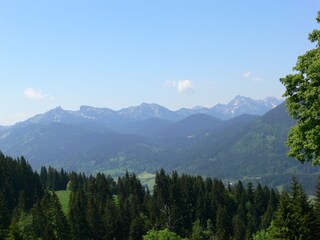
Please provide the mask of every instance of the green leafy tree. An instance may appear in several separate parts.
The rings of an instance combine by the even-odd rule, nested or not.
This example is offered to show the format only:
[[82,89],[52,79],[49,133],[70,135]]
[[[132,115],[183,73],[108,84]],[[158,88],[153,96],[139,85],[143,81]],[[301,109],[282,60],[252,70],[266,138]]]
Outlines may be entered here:
[[214,239],[214,234],[212,229],[212,225],[210,220],[208,220],[207,225],[207,227],[205,228],[201,226],[201,223],[199,219],[197,219],[194,223],[192,227],[192,232],[190,237],[188,238],[191,240],[209,240]]
[[[297,121],[296,125],[290,129],[288,137],[288,144],[290,148],[288,155],[295,158],[301,162],[312,161],[314,165],[320,165],[320,83],[320,30],[314,30],[309,36],[309,40],[312,42],[316,42],[316,48],[306,52],[304,55],[298,57],[297,65],[292,69],[298,72],[279,79],[286,88],[286,90],[283,96],[287,97],[286,102],[289,114]],[[320,10],[317,17],[317,22],[320,23]]]
[[268,230],[261,230],[257,232],[253,235],[253,240],[274,240],[275,238],[273,237],[271,232],[269,231],[271,230],[266,231]]
[[147,234],[143,236],[143,240],[184,240],[180,236],[175,233],[168,230],[169,229],[166,229],[158,231],[154,230],[150,230]]

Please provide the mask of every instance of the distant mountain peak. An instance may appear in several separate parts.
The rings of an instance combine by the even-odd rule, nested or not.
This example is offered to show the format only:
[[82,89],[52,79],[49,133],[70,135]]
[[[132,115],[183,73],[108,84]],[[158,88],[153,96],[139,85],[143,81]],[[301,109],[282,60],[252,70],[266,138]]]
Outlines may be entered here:
[[94,109],[95,108],[87,105],[81,105],[80,107],[80,111],[85,111],[90,109]]
[[169,120],[173,120],[175,117],[173,112],[166,108],[160,105],[154,103],[148,104],[150,103],[143,103],[137,106],[134,106],[122,109],[121,110],[117,112],[120,116],[131,119],[136,120],[145,120],[151,118],[160,118]]
[[62,107],[61,106],[57,106],[57,107],[49,111],[50,112],[63,112],[64,111]]
[[161,106],[159,104],[153,103],[146,103],[144,102],[139,105],[140,106]]
[[229,119],[243,114],[258,115],[262,115],[277,106],[283,102],[282,100],[279,100],[273,97],[264,98],[263,100],[255,100],[249,97],[241,96],[242,95],[238,95],[227,104],[218,104],[210,109],[209,111],[210,115],[212,115],[222,119]]
[[57,123],[66,123],[70,124],[88,122],[88,121],[97,125],[101,125],[108,128],[114,126],[119,126],[122,122],[139,121],[155,118],[173,121],[178,121],[195,114],[206,114],[219,119],[225,120],[233,118],[243,114],[256,115],[262,115],[282,103],[284,101],[271,97],[267,97],[261,100],[255,100],[249,97],[238,95],[227,104],[218,104],[211,108],[197,106],[193,108],[182,108],[176,111],[172,111],[156,103],[141,103],[140,105],[128,107],[117,111],[106,108],[97,108],[86,105],[82,105],[78,111],[63,110],[61,106],[59,106],[43,114],[39,114],[19,124],[21,126],[36,123],[44,124]]

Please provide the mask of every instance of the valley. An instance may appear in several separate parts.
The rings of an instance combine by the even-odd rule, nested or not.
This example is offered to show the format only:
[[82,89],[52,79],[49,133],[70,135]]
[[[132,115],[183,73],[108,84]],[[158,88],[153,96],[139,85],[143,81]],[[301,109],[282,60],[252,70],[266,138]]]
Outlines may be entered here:
[[[144,104],[115,112],[107,109],[98,109],[91,107],[81,107],[79,111],[73,112],[57,108],[0,131],[0,149],[6,154],[17,157],[22,155],[26,157],[32,166],[39,169],[42,165],[91,174],[101,172],[116,177],[123,175],[127,171],[141,173],[153,174],[162,168],[170,172],[174,170],[183,173],[220,178],[227,182],[234,182],[240,180],[258,182],[272,186],[288,188],[293,173],[300,179],[307,190],[313,190],[316,181],[318,168],[313,167],[309,164],[302,164],[286,156],[287,148],[285,144],[288,132],[294,121],[288,116],[284,103],[274,107],[275,100],[267,104],[263,101],[258,101],[238,96],[228,104],[223,112],[229,112],[225,109],[247,109],[244,114],[228,119],[220,119],[207,113],[199,113],[201,108],[197,108],[194,114],[191,109],[183,118],[180,111],[173,112],[158,105],[152,104]],[[255,108],[257,115],[250,115],[250,106],[262,104],[269,106],[270,110],[260,116],[264,108]],[[148,178],[146,182],[153,184]]]

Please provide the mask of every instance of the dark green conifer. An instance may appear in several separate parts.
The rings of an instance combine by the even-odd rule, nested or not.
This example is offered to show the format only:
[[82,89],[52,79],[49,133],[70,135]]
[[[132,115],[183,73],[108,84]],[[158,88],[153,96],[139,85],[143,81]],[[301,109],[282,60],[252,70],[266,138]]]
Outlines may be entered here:
[[105,230],[103,239],[110,240],[117,239],[121,239],[122,235],[120,221],[120,215],[119,210],[117,206],[113,201],[112,199],[107,199],[104,211],[103,218],[103,222],[104,228]]
[[295,178],[293,178],[291,186],[291,198],[285,192],[281,196],[279,205],[274,222],[274,226],[276,230],[275,237],[289,239],[308,239],[312,240],[317,239],[318,235],[317,228],[316,219],[311,205],[306,194],[303,190],[301,186]]
[[215,235],[217,240],[222,240],[229,239],[232,231],[231,221],[230,216],[226,207],[221,205],[218,208],[217,212],[216,223],[216,233]]
[[10,220],[9,211],[7,207],[4,195],[0,192],[0,239],[5,239],[6,233],[7,235],[7,229],[10,223]]
[[233,239],[236,240],[240,240],[245,239],[246,230],[247,218],[247,211],[245,206],[244,203],[241,203],[238,207],[238,209],[236,215],[234,215],[232,220],[233,230]]
[[76,192],[72,192],[70,197],[69,210],[69,219],[72,238],[72,239],[76,240],[79,239],[88,240],[86,239],[91,239],[89,226],[87,221],[86,212],[87,202],[85,194],[83,189],[79,188]]

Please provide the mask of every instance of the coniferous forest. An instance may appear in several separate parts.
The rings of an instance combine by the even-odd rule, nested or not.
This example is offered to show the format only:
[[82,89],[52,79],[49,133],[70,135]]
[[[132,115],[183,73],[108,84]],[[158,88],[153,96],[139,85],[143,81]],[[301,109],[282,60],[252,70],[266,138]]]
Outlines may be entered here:
[[[279,193],[275,190],[266,186],[239,183],[232,185],[226,185],[218,179],[204,178],[199,176],[179,175],[175,171],[168,175],[163,169],[156,173],[155,185],[153,190],[143,186],[134,173],[127,173],[116,180],[109,176],[100,173],[95,176],[88,176],[74,172],[70,173],[60,170],[42,167],[40,173],[33,171],[31,167],[23,157],[15,160],[0,153],[0,239],[131,239],[135,240],[144,239],[235,239],[320,239],[320,183],[316,190],[316,197],[311,201],[295,178],[292,179],[291,191]],[[67,190],[70,194],[67,211],[63,211],[56,190]]]

